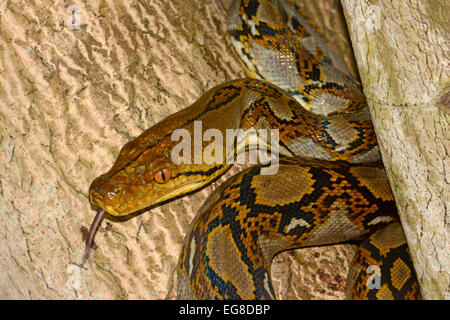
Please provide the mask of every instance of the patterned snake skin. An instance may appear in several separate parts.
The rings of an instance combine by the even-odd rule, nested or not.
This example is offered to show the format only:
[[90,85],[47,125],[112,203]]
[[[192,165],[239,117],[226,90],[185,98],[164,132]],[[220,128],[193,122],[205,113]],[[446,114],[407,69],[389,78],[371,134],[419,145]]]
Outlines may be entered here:
[[[181,140],[172,141],[172,133],[181,128],[194,137],[196,130],[214,129],[225,136],[227,129],[278,129],[280,161],[277,173],[267,175],[262,172],[269,166],[261,164],[247,169],[229,179],[210,195],[194,220],[190,231],[186,236],[178,267],[178,297],[192,299],[275,299],[270,274],[271,260],[276,253],[287,249],[365,239],[352,265],[348,280],[348,297],[354,299],[420,299],[420,290],[396,211],[395,204],[380,158],[375,134],[359,83],[347,75],[339,60],[331,54],[316,27],[292,1],[245,0],[233,2],[228,13],[228,30],[233,44],[250,79],[232,80],[211,89],[192,105],[164,119],[124,146],[111,169],[93,181],[90,187],[90,200],[93,205],[113,215],[124,216],[198,190],[225,172],[230,166],[227,145],[215,149],[209,156],[221,159],[213,163],[207,154],[210,142],[204,141],[199,145],[204,157],[196,160],[199,149],[193,144],[189,148],[196,164],[176,163],[171,156]],[[232,158],[244,151],[252,151],[251,136],[240,144],[234,140]],[[270,149],[268,142],[263,146]]]

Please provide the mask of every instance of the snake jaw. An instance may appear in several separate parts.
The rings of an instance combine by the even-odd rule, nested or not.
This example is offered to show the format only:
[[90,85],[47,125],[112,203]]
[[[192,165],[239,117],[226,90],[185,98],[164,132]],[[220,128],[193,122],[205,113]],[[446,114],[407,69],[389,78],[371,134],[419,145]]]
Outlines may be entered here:
[[[108,213],[115,216],[124,216],[161,203],[184,195],[198,190],[216,178],[228,169],[230,165],[187,165],[182,164],[178,165],[163,163],[150,170],[140,174],[142,176],[151,178],[141,179],[141,183],[120,183],[124,180],[121,178],[116,179],[114,175],[111,176],[107,173],[94,180],[90,188],[89,195],[91,204],[104,210]],[[155,181],[154,174],[160,171],[163,168],[169,168],[172,173],[171,179],[164,183],[159,183]],[[205,175],[201,172],[208,172],[209,169],[211,174]]]
[[118,211],[119,204],[113,205],[111,204],[117,202],[115,198],[120,198],[124,191],[119,188],[118,186],[114,187],[118,191],[114,192],[110,191],[103,194],[103,195],[98,192],[94,191],[96,189],[91,188],[89,196],[91,204],[99,208],[112,215],[116,216],[120,216],[125,215]]
[[150,206],[154,203],[154,197],[158,198],[161,187],[156,185],[154,176],[158,172],[165,168],[170,168],[170,172],[176,172],[176,168],[168,158],[153,151],[155,150],[133,147],[142,143],[143,138],[141,136],[126,144],[120,152],[116,161],[109,171],[101,175],[93,181],[89,189],[89,196],[91,204],[95,206],[103,209],[110,214],[116,216],[124,216]]

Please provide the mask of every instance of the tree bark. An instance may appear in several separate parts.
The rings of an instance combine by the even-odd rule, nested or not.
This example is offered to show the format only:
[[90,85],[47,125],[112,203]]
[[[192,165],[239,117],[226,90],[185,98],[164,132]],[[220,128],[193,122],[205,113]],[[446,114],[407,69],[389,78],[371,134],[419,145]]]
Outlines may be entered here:
[[449,125],[450,109],[449,76],[449,28],[447,15],[449,8],[447,0],[421,1],[417,0],[399,1],[381,0],[377,1],[341,0],[349,29],[362,82],[375,127],[383,159],[395,197],[424,298],[431,299],[450,299],[450,221],[449,216],[450,194],[449,182],[450,166],[450,134]]
[[[213,186],[187,198],[180,199],[124,222],[112,222],[112,230],[98,232],[96,238],[98,248],[84,266],[80,265],[84,248],[79,227],[89,225],[94,215],[89,205],[87,191],[92,180],[110,167],[123,144],[163,118],[191,104],[206,90],[227,80],[243,77],[244,73],[226,37],[224,7],[219,1],[180,0],[120,1],[73,1],[71,7],[67,2],[14,0],[0,2],[0,159],[0,299],[173,299],[176,295],[176,266],[182,243],[190,222]],[[352,244],[300,250],[280,254],[275,259],[271,270],[278,299],[343,298],[347,266],[355,250]],[[332,41],[332,45],[342,54],[349,70],[356,71],[338,0],[317,2],[304,1],[304,6]]]

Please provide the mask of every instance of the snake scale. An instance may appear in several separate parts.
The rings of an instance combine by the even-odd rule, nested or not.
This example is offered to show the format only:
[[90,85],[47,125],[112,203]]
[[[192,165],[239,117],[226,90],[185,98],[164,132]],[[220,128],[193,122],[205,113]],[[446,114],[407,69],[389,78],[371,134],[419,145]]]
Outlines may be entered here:
[[[316,26],[292,0],[244,0],[233,2],[228,12],[227,26],[232,45],[240,57],[249,78],[229,81],[211,89],[190,106],[162,120],[123,147],[111,169],[94,180],[89,189],[90,203],[99,210],[89,233],[85,232],[87,250],[93,246],[92,238],[104,212],[119,216],[128,215],[198,190],[214,180],[230,168],[229,153],[225,145],[208,154],[217,161],[212,161],[205,155],[198,161],[174,161],[171,155],[181,140],[173,140],[172,135],[179,128],[193,137],[199,122],[202,133],[213,130],[224,135],[231,129],[250,130],[250,139],[233,140],[232,158],[254,147],[253,140],[256,130],[264,129],[277,130],[279,140],[276,148],[281,156],[275,173],[263,174],[270,164],[261,163],[246,169],[224,182],[208,197],[195,218],[185,240],[178,264],[178,298],[197,299],[276,299],[270,277],[270,265],[275,254],[286,249],[337,243],[350,240],[363,240],[349,271],[347,295],[352,299],[421,299],[420,291],[387,178],[381,162],[375,134],[360,84],[348,75],[337,57],[330,53]],[[208,141],[200,141],[200,148],[191,145],[179,155],[185,160],[189,152],[195,155],[210,148]],[[263,146],[271,150],[267,141]]]

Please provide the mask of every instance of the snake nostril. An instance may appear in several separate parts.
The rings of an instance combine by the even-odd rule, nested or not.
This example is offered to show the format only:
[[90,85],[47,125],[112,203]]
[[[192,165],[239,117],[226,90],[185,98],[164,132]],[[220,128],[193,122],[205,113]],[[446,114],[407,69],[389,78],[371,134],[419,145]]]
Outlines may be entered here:
[[91,202],[95,204],[102,203],[103,201],[103,197],[97,192],[91,192],[90,196],[91,200]]

